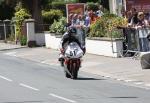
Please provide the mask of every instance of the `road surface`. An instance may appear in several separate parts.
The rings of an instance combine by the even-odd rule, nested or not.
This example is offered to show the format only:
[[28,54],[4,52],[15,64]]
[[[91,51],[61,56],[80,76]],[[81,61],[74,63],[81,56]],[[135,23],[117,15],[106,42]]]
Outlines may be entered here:
[[0,103],[150,103],[150,90],[139,88],[126,83],[120,81],[116,81],[111,79],[83,72],[79,71],[79,78],[76,80],[65,78],[63,70],[64,69],[59,66],[52,66],[40,63],[41,62],[34,62],[26,59],[22,59],[14,56],[5,55],[4,52],[0,52]]

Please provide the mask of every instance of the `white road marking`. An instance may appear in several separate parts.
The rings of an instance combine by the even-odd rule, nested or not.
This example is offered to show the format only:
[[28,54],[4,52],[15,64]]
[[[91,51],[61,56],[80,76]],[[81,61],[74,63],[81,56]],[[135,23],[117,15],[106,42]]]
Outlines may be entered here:
[[125,82],[132,82],[134,80],[125,80]]
[[78,103],[76,101],[62,97],[51,93],[50,95],[49,93],[49,95],[63,100],[73,103]]
[[0,75],[0,79],[1,78],[10,82],[12,82],[12,80]]
[[145,84],[145,86],[150,87],[150,84]]
[[38,89],[25,84],[21,83],[19,85],[33,90],[38,91],[40,90]]
[[106,78],[110,78],[110,76],[105,76]]
[[118,78],[115,80],[122,81],[123,81],[123,79]]
[[11,56],[17,56],[16,53],[17,52],[8,52],[3,54]]
[[142,82],[136,82],[134,84],[140,85],[145,83]]

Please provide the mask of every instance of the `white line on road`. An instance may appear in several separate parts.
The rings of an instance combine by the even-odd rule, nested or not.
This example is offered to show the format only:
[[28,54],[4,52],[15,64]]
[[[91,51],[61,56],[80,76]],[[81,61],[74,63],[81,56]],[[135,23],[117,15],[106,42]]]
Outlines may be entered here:
[[8,52],[3,54],[11,56],[17,56],[16,53],[17,52]]
[[150,87],[150,84],[146,84],[144,85]]
[[12,82],[12,80],[0,75],[0,79],[1,78],[10,82]]
[[40,90],[38,89],[25,84],[21,83],[19,85],[33,90],[38,91]]
[[49,95],[63,100],[73,103],[77,103],[77,102],[70,99],[65,98],[51,93],[50,95],[49,93]]
[[140,85],[145,83],[142,82],[136,82],[134,84]]
[[132,82],[134,80],[123,80],[126,82]]

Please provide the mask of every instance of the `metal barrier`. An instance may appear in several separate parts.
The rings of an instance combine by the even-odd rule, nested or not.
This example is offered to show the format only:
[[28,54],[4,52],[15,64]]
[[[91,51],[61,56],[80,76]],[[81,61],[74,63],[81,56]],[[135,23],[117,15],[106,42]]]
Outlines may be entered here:
[[125,36],[126,40],[124,41],[126,41],[126,45],[127,47],[125,51],[126,51],[124,55],[125,56],[129,53],[134,53],[133,57],[134,56],[136,56],[140,53],[138,52],[146,52],[150,51],[150,45],[149,41],[147,37],[150,33],[150,28],[136,28],[138,29],[134,28],[125,28]]

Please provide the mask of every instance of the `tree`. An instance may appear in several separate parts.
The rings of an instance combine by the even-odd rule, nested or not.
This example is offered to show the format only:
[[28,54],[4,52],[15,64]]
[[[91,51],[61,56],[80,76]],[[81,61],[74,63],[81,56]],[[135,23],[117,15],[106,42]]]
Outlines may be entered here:
[[25,6],[27,9],[28,10],[29,10],[32,15],[32,18],[35,20],[36,26],[35,28],[36,32],[39,32],[43,30],[43,28],[41,24],[43,24],[42,16],[41,9],[41,5],[40,4],[42,0],[23,0],[23,2]]
[[0,20],[11,19],[12,16],[14,12],[14,10],[12,6],[6,4],[4,0],[0,0]]
[[[42,31],[42,25],[38,25],[43,23],[41,9],[41,3],[43,0],[4,0],[6,4],[11,6],[15,7],[18,2],[22,2],[22,3],[27,10],[31,13],[33,19],[35,19],[36,26],[35,30],[36,28],[36,31]],[[44,0],[45,1],[47,0]]]
[[98,2],[100,0],[79,0],[80,3],[84,3],[91,2]]

